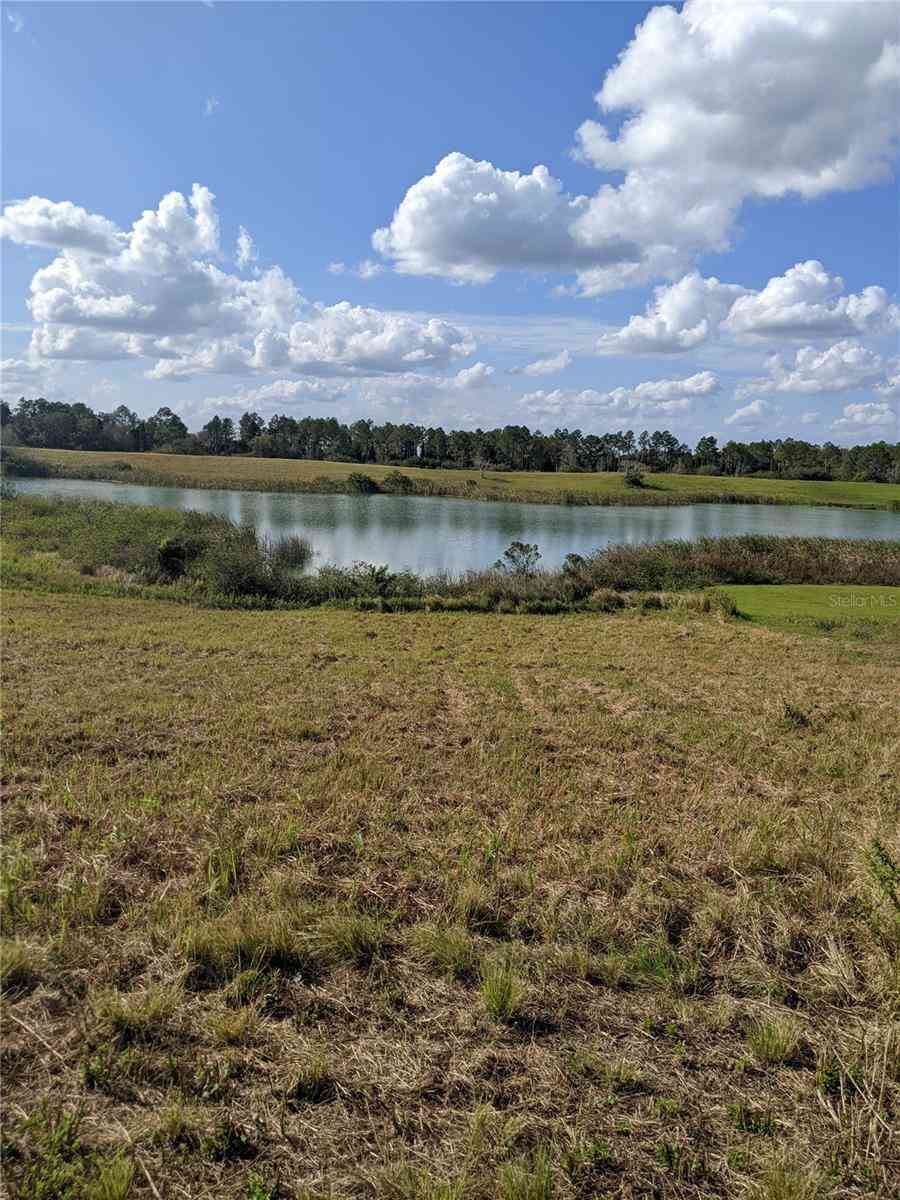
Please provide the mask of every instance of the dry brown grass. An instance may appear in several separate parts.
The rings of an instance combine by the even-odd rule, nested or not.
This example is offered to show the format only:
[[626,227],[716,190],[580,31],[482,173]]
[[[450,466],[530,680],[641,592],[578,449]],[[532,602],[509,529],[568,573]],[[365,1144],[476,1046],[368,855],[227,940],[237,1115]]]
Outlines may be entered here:
[[[898,1188],[898,932],[887,873],[898,857],[897,642],[797,638],[690,611],[559,617],[210,612],[140,600],[10,592],[5,599],[4,948],[6,1182],[12,1196],[101,1196],[99,1179],[131,1197],[398,1197],[402,1200],[574,1200],[581,1197],[889,1197]],[[81,1172],[81,1191],[35,1191],[51,1159]],[[59,1137],[58,1109],[82,1110],[76,1145]],[[785,720],[786,704],[808,716],[806,725]]]

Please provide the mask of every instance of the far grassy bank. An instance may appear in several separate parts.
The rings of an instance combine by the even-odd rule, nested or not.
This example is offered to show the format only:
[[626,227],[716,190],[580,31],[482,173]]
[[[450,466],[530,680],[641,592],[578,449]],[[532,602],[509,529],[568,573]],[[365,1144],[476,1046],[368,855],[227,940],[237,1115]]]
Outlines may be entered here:
[[19,465],[17,470],[56,477],[101,480],[159,486],[318,493],[381,492],[491,501],[610,506],[623,505],[678,505],[698,503],[747,503],[789,505],[819,505],[900,511],[900,485],[886,483],[792,480],[664,474],[646,474],[643,487],[627,487],[622,473],[518,472],[403,468],[365,464],[270,458],[192,456],[171,454],[48,450],[15,447],[12,452]]

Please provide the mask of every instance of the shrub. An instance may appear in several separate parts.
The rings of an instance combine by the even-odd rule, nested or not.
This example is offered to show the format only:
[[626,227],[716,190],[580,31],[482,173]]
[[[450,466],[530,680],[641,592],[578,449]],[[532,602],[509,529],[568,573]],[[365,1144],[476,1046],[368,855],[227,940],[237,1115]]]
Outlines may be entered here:
[[265,546],[267,555],[274,571],[298,571],[306,568],[313,556],[313,549],[308,539],[299,535],[289,535],[276,541],[266,541]]
[[541,557],[539,549],[537,545],[514,540],[504,552],[502,558],[494,564],[494,569],[514,575],[530,576],[535,573],[537,564]]
[[371,477],[364,473],[358,472],[352,472],[347,479],[347,490],[352,494],[363,494],[365,495],[378,493],[380,490],[378,483]]
[[412,478],[398,471],[391,471],[381,482],[381,489],[389,494],[402,495],[411,495],[415,490],[415,484]]
[[241,596],[248,595],[274,596],[283,590],[282,578],[251,528],[232,528],[220,537],[210,542],[193,565],[193,573],[203,580],[210,592],[216,594]]
[[621,466],[625,486],[635,488],[640,488],[644,486],[644,472],[640,463],[633,461],[624,461]]

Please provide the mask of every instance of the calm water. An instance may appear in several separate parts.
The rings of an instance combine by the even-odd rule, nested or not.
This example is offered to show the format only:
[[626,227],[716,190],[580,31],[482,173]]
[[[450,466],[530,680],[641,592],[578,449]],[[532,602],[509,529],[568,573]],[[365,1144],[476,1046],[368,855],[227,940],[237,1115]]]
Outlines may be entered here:
[[360,496],[268,493],[142,486],[94,481],[27,479],[14,481],[18,491],[36,494],[98,499],[212,513],[240,522],[252,522],[259,532],[276,537],[297,533],[308,537],[316,553],[315,563],[364,560],[425,573],[441,570],[457,572],[492,564],[513,539],[539,544],[545,566],[558,566],[569,551],[585,554],[610,543],[638,543],[665,539],[757,533],[858,538],[900,538],[900,514],[824,507],[708,504],[673,507],[577,507],[469,501],[422,497]]

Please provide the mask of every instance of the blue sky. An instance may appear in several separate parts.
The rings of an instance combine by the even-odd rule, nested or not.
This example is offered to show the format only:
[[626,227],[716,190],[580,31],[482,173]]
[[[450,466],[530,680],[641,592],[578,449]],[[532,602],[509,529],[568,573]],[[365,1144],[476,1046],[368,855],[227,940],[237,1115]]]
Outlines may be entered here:
[[[246,409],[484,426],[510,422],[589,429],[670,428],[685,437],[787,435],[847,442],[899,437],[897,135],[900,9],[889,3],[850,0],[835,7],[694,2],[683,8],[642,4],[501,4],[34,3],[3,6],[3,392],[80,399],[105,410],[123,402],[146,414],[167,403],[196,426],[215,412],[236,416]],[[235,247],[241,227],[253,241],[242,258]]]

